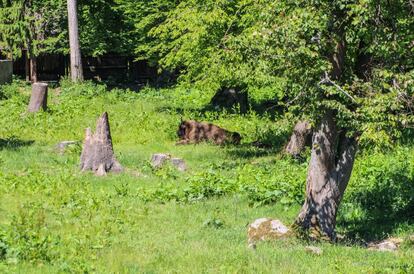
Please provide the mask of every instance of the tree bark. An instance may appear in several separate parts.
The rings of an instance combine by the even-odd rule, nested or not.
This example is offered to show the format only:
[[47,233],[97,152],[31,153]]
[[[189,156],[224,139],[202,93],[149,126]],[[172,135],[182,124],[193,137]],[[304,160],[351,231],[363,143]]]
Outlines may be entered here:
[[32,92],[28,108],[28,112],[32,113],[37,112],[42,108],[45,111],[47,109],[47,105],[48,85],[45,83],[41,83],[37,82],[32,84]]
[[305,148],[305,146],[311,142],[312,129],[310,123],[306,121],[299,121],[295,126],[293,130],[293,132],[290,138],[289,142],[286,146],[285,151],[286,153],[291,155],[294,157],[298,157],[300,154]]
[[328,111],[322,119],[313,136],[311,157],[308,172],[306,191],[306,200],[296,220],[296,224],[306,230],[310,230],[312,236],[319,237],[326,237],[332,240],[336,240],[335,228],[337,211],[350,178],[357,148],[357,142],[355,137],[347,137],[345,132],[338,132],[333,112]]
[[114,154],[110,129],[108,115],[105,111],[97,121],[96,129],[95,133],[92,133],[91,129],[87,127],[80,161],[80,167],[82,171],[92,170],[95,174],[99,176],[106,175],[107,172],[122,172],[122,167],[116,159]]
[[30,80],[30,59],[28,53],[29,52],[26,52],[25,59],[25,77],[27,82],[31,81]]
[[37,61],[37,57],[33,56],[31,56],[30,59],[30,78],[32,83],[34,83],[38,82],[38,76]]
[[[357,141],[356,137],[346,137],[347,130],[338,129],[336,124],[334,110],[327,109],[325,112],[312,138],[312,149],[308,172],[306,187],[306,197],[305,202],[295,222],[298,226],[307,231],[311,232],[311,236],[322,237],[326,237],[331,240],[336,240],[335,228],[337,211],[350,178],[357,149]],[[331,79],[340,82],[343,78],[346,54],[345,24],[339,24],[337,29],[332,31],[333,42],[335,43],[334,50],[329,58],[333,68],[330,72]],[[332,20],[345,17],[343,12],[336,10],[332,16]]]
[[78,21],[77,14],[77,0],[67,0],[68,18],[69,35],[70,51],[70,62],[71,70],[70,68],[71,77],[72,81],[76,82],[79,81],[83,81],[83,71],[82,64],[80,47],[79,40]]

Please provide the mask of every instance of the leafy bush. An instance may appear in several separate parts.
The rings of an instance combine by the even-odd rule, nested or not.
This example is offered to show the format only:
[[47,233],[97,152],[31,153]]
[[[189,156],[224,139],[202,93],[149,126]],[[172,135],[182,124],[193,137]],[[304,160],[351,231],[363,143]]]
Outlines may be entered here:
[[45,222],[45,215],[42,209],[34,204],[27,204],[20,210],[18,214],[13,216],[11,224],[9,227],[3,228],[0,234],[0,259],[6,259],[9,261],[20,261],[18,260],[33,262],[51,262],[56,258],[55,247],[59,243],[59,239],[51,234]]

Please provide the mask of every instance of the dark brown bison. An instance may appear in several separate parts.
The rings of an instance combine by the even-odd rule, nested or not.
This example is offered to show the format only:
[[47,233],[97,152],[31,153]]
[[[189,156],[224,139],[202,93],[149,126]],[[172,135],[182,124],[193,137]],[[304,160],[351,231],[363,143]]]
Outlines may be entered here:
[[222,145],[230,143],[233,144],[240,144],[241,138],[240,134],[236,132],[231,132],[221,128],[211,123],[199,122],[193,120],[181,121],[177,134],[180,140],[177,144],[193,144],[198,143],[204,141],[210,141],[218,145]]

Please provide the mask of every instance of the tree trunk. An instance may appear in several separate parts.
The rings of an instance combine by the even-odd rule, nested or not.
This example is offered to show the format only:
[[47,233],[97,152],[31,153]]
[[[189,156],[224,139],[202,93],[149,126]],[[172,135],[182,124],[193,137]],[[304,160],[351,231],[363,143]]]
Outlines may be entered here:
[[47,109],[47,105],[48,85],[45,83],[41,83],[37,82],[32,84],[32,92],[29,105],[28,108],[28,112],[32,113],[37,112],[42,108],[45,111]]
[[299,121],[295,126],[289,142],[286,147],[285,150],[286,153],[291,155],[294,157],[298,157],[300,154],[305,148],[305,146],[311,143],[312,129],[310,123],[306,121]]
[[33,56],[31,56],[30,59],[30,78],[32,83],[34,83],[38,82],[38,76],[37,61],[37,57]]
[[79,81],[83,81],[83,71],[82,64],[80,47],[79,42],[78,21],[77,14],[77,0],[67,0],[68,18],[69,35],[70,51],[70,62],[71,70],[70,68],[71,77],[72,81],[76,82]]
[[305,230],[309,230],[313,236],[320,237],[326,237],[332,240],[336,240],[335,228],[337,211],[352,172],[357,146],[356,138],[351,138],[346,136],[346,132],[338,132],[333,113],[328,111],[322,119],[313,136],[312,145],[312,150],[308,173],[306,189],[306,200],[296,220],[296,224]]
[[25,77],[27,82],[31,81],[30,80],[30,59],[28,53],[29,52],[26,52],[25,59]]
[[115,157],[113,149],[108,116],[106,112],[97,120],[96,130],[94,134],[92,134],[91,128],[87,128],[84,141],[83,146],[80,162],[80,167],[82,171],[92,170],[96,175],[101,176],[106,175],[108,171],[118,172],[122,171],[122,167]]

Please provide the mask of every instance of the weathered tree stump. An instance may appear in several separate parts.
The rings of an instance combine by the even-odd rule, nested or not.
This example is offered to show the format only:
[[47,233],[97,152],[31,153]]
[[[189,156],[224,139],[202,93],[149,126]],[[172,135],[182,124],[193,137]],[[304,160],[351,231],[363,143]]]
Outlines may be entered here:
[[296,157],[305,149],[305,146],[311,143],[312,129],[310,123],[306,121],[299,121],[295,126],[289,142],[286,147],[285,150],[286,153]]
[[41,108],[45,111],[47,108],[47,106],[48,84],[44,83],[40,83],[38,82],[32,84],[32,91],[30,101],[28,108],[28,112],[35,113],[33,112],[38,112]]
[[91,129],[87,127],[84,141],[83,146],[80,162],[80,167],[82,171],[92,170],[97,176],[104,176],[108,172],[122,172],[122,167],[116,159],[114,154],[112,142],[108,117],[108,115],[105,111],[97,121],[96,129],[95,133],[92,133]]

